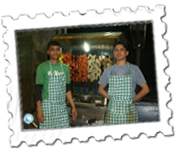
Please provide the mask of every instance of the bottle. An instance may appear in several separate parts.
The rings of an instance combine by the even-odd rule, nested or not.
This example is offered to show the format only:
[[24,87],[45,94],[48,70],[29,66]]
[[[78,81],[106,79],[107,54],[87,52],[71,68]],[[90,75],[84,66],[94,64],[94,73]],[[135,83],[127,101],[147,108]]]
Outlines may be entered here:
[[104,106],[108,105],[107,104],[107,98],[104,98]]

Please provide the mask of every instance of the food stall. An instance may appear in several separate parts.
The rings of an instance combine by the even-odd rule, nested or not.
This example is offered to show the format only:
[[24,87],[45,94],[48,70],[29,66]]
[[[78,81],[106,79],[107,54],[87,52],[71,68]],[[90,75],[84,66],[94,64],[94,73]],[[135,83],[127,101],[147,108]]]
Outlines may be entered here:
[[[153,65],[154,61],[153,60],[154,58],[153,43],[149,44],[152,37],[148,32],[147,40],[146,38],[147,43],[140,39],[141,38],[140,34],[145,35],[145,33],[141,33],[136,29],[141,28],[145,30],[145,26],[141,27],[137,25],[133,24],[132,26],[127,26],[127,31],[111,31],[91,32],[87,33],[87,28],[84,32],[84,29],[75,33],[69,31],[68,33],[60,33],[53,36],[51,40],[55,40],[59,41],[63,49],[63,53],[60,59],[61,62],[69,66],[71,85],[71,90],[78,115],[77,119],[74,121],[71,120],[71,107],[68,101],[66,100],[68,112],[69,112],[70,124],[72,127],[83,126],[99,125],[103,125],[104,121],[104,118],[108,102],[108,100],[98,93],[98,82],[104,70],[115,63],[113,55],[114,42],[121,41],[128,44],[128,31],[130,27],[132,41],[129,40],[131,49],[130,53],[128,57],[128,61],[135,64],[139,67],[141,66],[143,72],[147,79],[149,86],[150,90],[151,90],[149,94],[142,98],[139,102],[135,103],[136,108],[138,115],[138,122],[148,122],[159,121],[159,113],[157,97],[156,82],[154,74],[155,72]],[[23,113],[23,118],[26,113],[31,113],[34,117],[34,123],[38,126],[38,122],[36,118],[36,109],[29,109]],[[24,128],[25,129],[35,128],[32,124],[27,124],[23,122]],[[152,31],[151,24],[146,24],[150,27],[149,31],[150,33]],[[145,60],[150,59],[149,63],[140,58],[141,55]],[[144,49],[144,44],[147,44],[146,48]],[[108,85],[105,89],[107,91],[108,89]],[[136,92],[140,91],[136,88]]]
[[[70,77],[74,102],[77,110],[78,116],[76,120],[72,122],[71,119],[71,115],[70,111],[71,111],[68,101],[67,102],[68,109],[70,117],[71,126],[97,125],[102,125],[104,120],[105,113],[108,100],[100,95],[98,92],[98,82],[104,70],[115,63],[113,56],[113,50],[114,46],[113,46],[116,41],[121,41],[127,43],[125,35],[123,32],[101,32],[97,33],[83,33],[69,34],[57,35],[53,37],[53,40],[57,40],[62,44],[63,48],[63,52],[62,56],[61,61],[69,66],[70,72]],[[159,121],[158,114],[158,108],[156,102],[155,104],[151,103],[140,102],[135,104],[138,112],[139,117],[139,121]],[[108,90],[108,86],[104,89]],[[151,110],[155,112],[153,114]]]
[[[77,111],[78,115],[77,119],[73,122],[71,122],[72,126],[78,126],[84,125],[92,124],[99,121],[103,121],[105,113],[106,108],[106,104],[104,104],[105,100],[98,92],[98,82],[104,70],[115,63],[113,57],[113,46],[115,42],[119,40],[126,41],[124,33],[120,32],[100,32],[96,33],[85,33],[67,34],[57,35],[53,37],[53,40],[57,40],[62,44],[63,48],[63,52],[61,61],[69,66],[72,92],[73,97],[74,101]],[[70,113],[70,106],[67,100],[68,110]]]

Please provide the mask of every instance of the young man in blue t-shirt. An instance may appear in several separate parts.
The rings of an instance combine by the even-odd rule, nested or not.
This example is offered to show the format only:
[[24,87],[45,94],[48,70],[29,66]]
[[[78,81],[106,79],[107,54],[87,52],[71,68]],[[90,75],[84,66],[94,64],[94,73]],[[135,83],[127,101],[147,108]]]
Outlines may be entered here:
[[[128,62],[127,59],[129,52],[126,45],[120,42],[119,42],[115,44],[114,52],[114,56],[116,59],[116,64],[107,68],[106,69],[103,73],[99,82],[99,90],[98,88],[99,93],[105,97],[110,100],[107,109],[105,117],[105,124],[111,124],[128,123],[137,122],[138,118],[134,104],[134,102],[140,99],[144,96],[150,91],[145,79],[142,73],[139,68],[135,65]],[[140,92],[137,94],[135,92],[136,85],[138,85],[142,88]],[[107,84],[109,84],[108,92],[104,91]]]

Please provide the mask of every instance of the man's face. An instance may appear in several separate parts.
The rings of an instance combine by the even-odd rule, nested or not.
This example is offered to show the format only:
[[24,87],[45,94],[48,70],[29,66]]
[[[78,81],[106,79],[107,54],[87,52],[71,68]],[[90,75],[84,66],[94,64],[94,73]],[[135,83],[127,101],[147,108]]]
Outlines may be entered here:
[[50,59],[58,59],[59,58],[61,53],[62,53],[62,50],[60,46],[55,45],[51,45],[48,50],[47,53],[50,57]]
[[118,60],[122,60],[127,58],[125,57],[127,57],[129,53],[126,49],[122,44],[119,44],[115,46],[114,52],[115,58]]

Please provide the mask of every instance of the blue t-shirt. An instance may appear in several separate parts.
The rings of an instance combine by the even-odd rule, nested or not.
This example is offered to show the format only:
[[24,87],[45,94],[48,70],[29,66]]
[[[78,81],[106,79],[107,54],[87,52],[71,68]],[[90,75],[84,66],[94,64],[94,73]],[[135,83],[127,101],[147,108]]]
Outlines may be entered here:
[[[142,73],[139,68],[135,65],[130,63],[130,71],[132,79],[132,99],[134,100],[136,94],[135,91],[136,85],[140,85],[139,86],[145,83],[146,83],[146,81]],[[123,66],[117,66],[117,64],[114,65],[112,75],[123,76],[123,75],[127,75],[128,71],[128,63],[130,62],[128,62]],[[109,82],[109,78],[111,73],[112,67],[111,65],[110,67],[106,68],[103,73],[101,77],[101,78],[98,83],[103,86],[107,86],[107,85]]]

